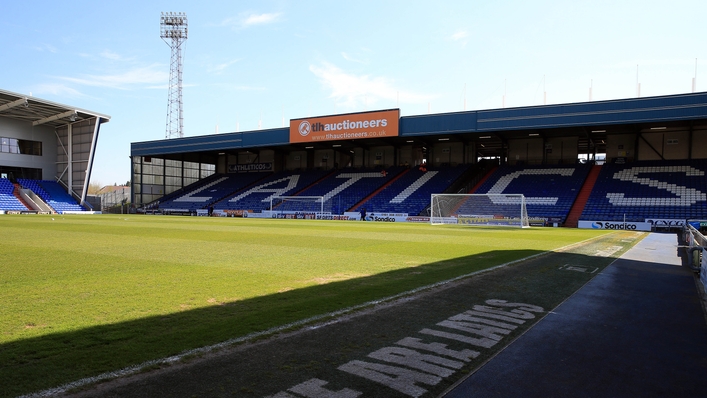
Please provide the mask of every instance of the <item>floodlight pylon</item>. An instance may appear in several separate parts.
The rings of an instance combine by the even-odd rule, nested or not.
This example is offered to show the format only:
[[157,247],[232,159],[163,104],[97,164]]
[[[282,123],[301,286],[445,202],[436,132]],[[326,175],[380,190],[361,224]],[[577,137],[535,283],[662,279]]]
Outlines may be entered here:
[[160,20],[160,36],[171,48],[170,74],[169,79],[168,107],[165,138],[179,138],[183,137],[183,104],[182,97],[183,45],[187,38],[188,28],[188,23],[186,13],[180,12],[162,12]]

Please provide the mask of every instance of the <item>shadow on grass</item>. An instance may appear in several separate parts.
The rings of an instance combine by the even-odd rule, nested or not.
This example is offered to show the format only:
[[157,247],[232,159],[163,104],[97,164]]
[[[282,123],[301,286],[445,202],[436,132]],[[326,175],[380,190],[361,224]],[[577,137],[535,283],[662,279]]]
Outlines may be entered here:
[[208,307],[189,310],[162,316],[155,316],[10,342],[0,345],[0,397],[10,397],[56,387],[79,379],[178,354],[187,350],[214,344],[329,312],[383,298],[442,281],[541,253],[535,250],[505,250],[489,252],[353,279],[312,286],[291,291]]

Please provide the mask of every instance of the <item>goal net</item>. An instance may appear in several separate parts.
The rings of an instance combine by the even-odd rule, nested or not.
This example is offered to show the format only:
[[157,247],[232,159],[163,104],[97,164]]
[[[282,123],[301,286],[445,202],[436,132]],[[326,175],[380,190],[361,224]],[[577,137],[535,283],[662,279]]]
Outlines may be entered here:
[[525,198],[523,194],[432,194],[431,201],[431,225],[448,224],[477,225],[486,226],[504,226],[529,227]]
[[272,196],[270,202],[270,209],[273,215],[311,215],[313,218],[324,213],[324,196]]

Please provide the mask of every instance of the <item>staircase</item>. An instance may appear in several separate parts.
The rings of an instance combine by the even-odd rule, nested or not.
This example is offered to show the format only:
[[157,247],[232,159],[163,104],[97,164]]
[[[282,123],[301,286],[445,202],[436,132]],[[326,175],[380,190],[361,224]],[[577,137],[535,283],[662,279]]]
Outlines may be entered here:
[[400,173],[396,176],[392,178],[389,182],[378,188],[373,192],[361,200],[349,209],[348,211],[352,212],[357,211],[360,206],[367,201],[379,193],[384,189],[390,185],[405,174],[411,169],[407,168]]
[[594,165],[590,171],[582,187],[579,192],[575,201],[571,208],[564,225],[565,227],[576,228],[578,224],[578,220],[582,213],[599,175],[601,169],[601,165]]
[[27,209],[28,210],[34,210],[34,207],[32,206],[24,200],[20,194],[20,189],[22,189],[20,185],[21,184],[16,183],[12,184],[14,185],[13,196],[15,196]]
[[467,193],[471,194],[475,193],[478,188],[489,178],[493,175],[498,168],[498,166],[495,167],[493,167],[479,182]]

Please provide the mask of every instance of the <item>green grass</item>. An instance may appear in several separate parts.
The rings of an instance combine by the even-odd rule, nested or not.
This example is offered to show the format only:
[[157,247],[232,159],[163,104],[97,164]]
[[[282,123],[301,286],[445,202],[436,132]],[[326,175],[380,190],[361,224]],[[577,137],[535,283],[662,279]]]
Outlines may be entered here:
[[591,238],[604,233],[592,230],[537,228],[526,229],[470,228],[421,224],[146,216],[4,216],[0,217],[0,385],[7,387],[0,396],[27,393],[241,336],[387,296]]

